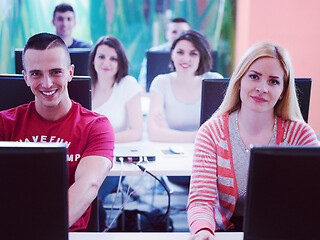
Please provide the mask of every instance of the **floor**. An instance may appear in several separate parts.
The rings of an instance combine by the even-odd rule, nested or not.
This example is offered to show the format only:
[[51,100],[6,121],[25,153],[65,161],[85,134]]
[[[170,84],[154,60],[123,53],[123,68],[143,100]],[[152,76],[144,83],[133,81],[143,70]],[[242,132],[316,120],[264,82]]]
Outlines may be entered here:
[[[158,216],[158,219],[166,213],[168,204],[168,194],[160,183],[151,176],[131,177],[132,176],[124,178],[121,185],[122,189],[118,194],[114,193],[110,194],[104,199],[103,203],[106,213],[106,224],[110,229],[107,231],[123,231],[121,220],[122,222],[126,219],[118,216],[123,212],[119,210],[124,202],[124,210],[137,210],[149,212],[156,209],[160,209],[162,214]],[[188,191],[187,187],[182,187],[167,181],[166,182],[170,190],[170,208],[169,215],[172,220],[173,230],[169,227],[162,230],[166,231],[183,232],[187,232],[189,231],[187,222],[186,207],[188,195]],[[135,215],[135,219],[140,219],[140,225],[147,225],[142,223],[144,223],[145,219],[143,215],[136,217]],[[158,214],[154,211],[150,216],[156,218]],[[129,228],[132,227],[125,223],[124,226]],[[146,229],[146,231],[156,231],[153,229]],[[164,228],[163,224],[161,224],[160,228]],[[131,218],[130,223],[134,222]],[[139,227],[143,229],[143,226]]]

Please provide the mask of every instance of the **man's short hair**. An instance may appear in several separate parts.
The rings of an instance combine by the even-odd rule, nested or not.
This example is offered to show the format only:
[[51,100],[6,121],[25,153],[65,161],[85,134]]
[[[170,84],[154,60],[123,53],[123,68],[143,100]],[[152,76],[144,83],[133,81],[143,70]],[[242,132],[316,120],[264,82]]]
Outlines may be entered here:
[[187,20],[183,18],[179,17],[180,18],[174,18],[169,22],[176,23],[185,23],[189,24]]
[[44,50],[56,47],[62,47],[66,52],[68,64],[69,66],[71,63],[71,61],[67,46],[66,45],[64,41],[58,36],[53,34],[47,33],[39,33],[30,37],[25,46],[23,51],[22,60],[23,66],[25,71],[24,56],[25,54],[28,49],[43,50]]
[[63,4],[60,4],[56,6],[53,14],[53,19],[55,16],[56,12],[65,12],[70,11],[74,13],[73,7],[70,5],[65,3],[61,3]]

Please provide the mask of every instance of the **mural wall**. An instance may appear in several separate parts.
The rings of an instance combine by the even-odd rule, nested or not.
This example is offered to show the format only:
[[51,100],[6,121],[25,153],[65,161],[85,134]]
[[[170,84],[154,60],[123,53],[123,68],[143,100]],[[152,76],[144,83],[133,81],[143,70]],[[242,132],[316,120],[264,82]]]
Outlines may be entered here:
[[[74,37],[82,40],[95,42],[102,35],[114,35],[123,42],[131,67],[130,72],[133,76],[138,77],[140,66],[146,50],[151,47],[165,42],[164,30],[169,19],[176,17],[185,17],[190,23],[192,28],[201,32],[207,37],[213,49],[218,50],[219,55],[218,62],[218,71],[226,77],[230,76],[234,54],[235,24],[235,0],[89,0],[74,0],[65,2],[73,6],[76,14],[77,24],[74,30]],[[30,0],[26,1],[18,0],[0,0],[0,69],[0,73],[14,73],[14,48],[23,48],[28,38],[34,34],[41,32],[56,33],[52,23],[52,16],[54,7],[63,1],[51,0]]]

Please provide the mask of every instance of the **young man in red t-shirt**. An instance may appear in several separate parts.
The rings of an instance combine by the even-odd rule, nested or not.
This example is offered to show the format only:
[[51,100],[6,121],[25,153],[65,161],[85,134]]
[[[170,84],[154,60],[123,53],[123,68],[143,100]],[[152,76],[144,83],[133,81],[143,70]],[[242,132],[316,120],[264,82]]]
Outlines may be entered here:
[[45,142],[64,142],[68,149],[69,189],[68,188],[69,226],[69,231],[82,231],[86,229],[90,217],[91,203],[96,197],[100,186],[112,167],[114,143],[114,134],[112,126],[106,117],[85,109],[78,103],[71,100],[68,94],[67,87],[73,76],[74,67],[71,63],[67,47],[62,39],[56,35],[45,33],[41,33],[30,37],[23,51],[23,75],[26,82],[35,96],[35,101],[7,110],[0,112],[0,141]]

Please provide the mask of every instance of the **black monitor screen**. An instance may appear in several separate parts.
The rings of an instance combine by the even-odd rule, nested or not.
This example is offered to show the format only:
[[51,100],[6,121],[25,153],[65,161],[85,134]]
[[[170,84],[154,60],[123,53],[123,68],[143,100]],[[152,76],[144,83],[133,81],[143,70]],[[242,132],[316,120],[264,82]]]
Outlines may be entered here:
[[[230,79],[226,78],[224,79],[204,79],[202,82],[202,91],[201,110],[200,123],[202,124],[208,119],[212,116],[212,115],[218,108],[222,102]],[[311,78],[296,78],[295,80],[297,95],[302,115],[305,121],[308,122],[308,117],[310,100],[311,86]]]
[[2,208],[0,222],[2,239],[41,239],[54,240],[59,239],[64,240],[68,240],[68,200],[67,196],[68,180],[66,156],[67,150],[65,144],[49,143],[4,142],[0,142],[0,172],[1,204]]
[[319,183],[320,161],[320,147],[255,147],[251,149],[249,174],[245,215],[244,236],[244,240],[263,239],[284,240],[319,239],[319,229],[318,231],[320,207],[319,202],[320,192]]
[[[34,96],[30,89],[26,84],[22,74],[0,74],[0,87],[1,91],[0,98],[0,111],[16,107],[22,104],[28,103],[34,100]],[[72,80],[68,85],[68,89],[70,98],[79,103],[84,107],[91,110],[91,78],[87,76],[75,76]]]
[[[88,65],[89,57],[91,49],[89,48],[71,48],[73,49],[69,49],[69,51],[71,59],[71,63],[75,65],[74,74],[74,75],[83,76],[88,76]],[[15,71],[17,74],[21,74],[23,69],[22,60],[22,55],[23,49],[15,49]]]
[[[146,91],[149,92],[150,87],[153,80],[157,75],[171,72],[170,65],[170,52],[158,51],[147,51],[146,54],[147,60],[146,87]],[[213,64],[211,69],[212,73],[217,71],[217,63],[218,55],[217,51],[211,51],[212,61],[213,59]]]

